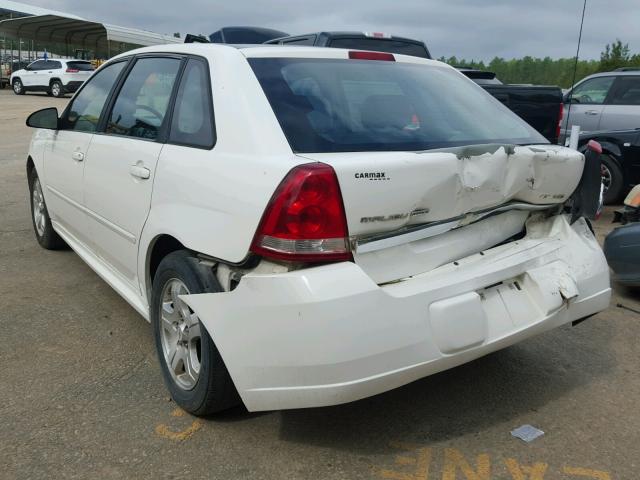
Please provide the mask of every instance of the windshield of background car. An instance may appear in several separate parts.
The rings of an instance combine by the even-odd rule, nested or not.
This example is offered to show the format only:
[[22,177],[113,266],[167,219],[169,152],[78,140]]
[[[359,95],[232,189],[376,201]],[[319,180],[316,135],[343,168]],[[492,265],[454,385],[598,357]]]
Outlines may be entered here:
[[370,151],[418,151],[438,148],[487,143],[538,144],[549,143],[544,137],[478,86],[453,69],[444,66],[411,64],[388,61],[290,58],[250,58],[249,62],[255,73],[294,152],[306,153]]

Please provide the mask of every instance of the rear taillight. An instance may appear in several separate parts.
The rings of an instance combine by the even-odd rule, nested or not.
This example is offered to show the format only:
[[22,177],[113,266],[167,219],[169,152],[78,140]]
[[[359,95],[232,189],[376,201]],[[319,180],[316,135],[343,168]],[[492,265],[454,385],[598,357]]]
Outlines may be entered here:
[[340,189],[336,175],[332,167],[322,163],[310,163],[293,168],[287,175],[276,190],[268,204],[254,238],[251,249],[254,253],[271,258],[290,261],[315,262],[351,260],[346,218]]
[[80,69],[68,68],[66,69],[66,73],[78,73]]
[[559,108],[559,112],[557,125],[556,130],[556,142],[560,140],[561,129],[563,117],[564,107],[562,102],[561,101]]
[[349,51],[348,54],[350,59],[367,60],[395,61],[395,58],[393,54],[389,53],[370,51]]

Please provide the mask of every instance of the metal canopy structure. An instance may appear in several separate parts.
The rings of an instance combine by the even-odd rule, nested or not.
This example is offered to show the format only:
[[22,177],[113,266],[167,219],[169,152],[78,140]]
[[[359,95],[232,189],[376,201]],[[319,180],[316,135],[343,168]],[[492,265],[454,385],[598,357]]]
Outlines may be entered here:
[[49,49],[63,55],[71,55],[74,49],[79,49],[93,51],[96,58],[108,58],[119,53],[138,47],[172,43],[182,43],[181,39],[170,36],[142,30],[90,21],[77,17],[47,14],[10,19],[0,21],[0,36],[4,35],[8,38],[17,40],[24,39],[33,41],[37,44],[47,45]]

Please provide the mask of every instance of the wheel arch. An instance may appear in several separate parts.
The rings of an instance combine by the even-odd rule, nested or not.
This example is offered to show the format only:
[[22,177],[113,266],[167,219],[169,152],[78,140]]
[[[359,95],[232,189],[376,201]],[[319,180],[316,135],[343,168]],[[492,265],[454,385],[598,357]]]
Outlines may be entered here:
[[29,184],[30,184],[34,174],[37,174],[35,163],[32,158],[30,154],[27,159],[26,166],[27,180],[28,178]]
[[55,82],[57,81],[58,82],[62,85],[63,83],[61,79],[56,77],[52,77],[49,82],[49,86],[50,86]]
[[[613,155],[614,159],[620,164],[620,159],[622,156],[622,150],[618,144],[608,139],[599,137],[595,137],[587,139],[597,141],[601,146],[604,153],[608,154]],[[580,152],[584,153],[587,148],[587,140],[580,148]]]
[[151,291],[153,279],[160,263],[164,257],[175,251],[184,249],[188,250],[180,240],[169,234],[160,234],[153,239],[148,246],[145,261],[145,272],[144,274],[146,295],[149,300],[151,297]]

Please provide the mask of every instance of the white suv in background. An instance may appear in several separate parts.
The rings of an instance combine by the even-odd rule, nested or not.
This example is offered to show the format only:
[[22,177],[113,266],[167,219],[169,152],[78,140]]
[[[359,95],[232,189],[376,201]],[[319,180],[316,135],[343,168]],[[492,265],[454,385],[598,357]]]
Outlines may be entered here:
[[14,93],[21,95],[28,91],[36,91],[45,92],[56,97],[61,97],[68,93],[73,93],[90,77],[94,70],[93,66],[90,61],[74,59],[51,59],[47,60],[38,60],[30,64],[25,68],[12,73],[10,80]]
[[[47,250],[70,246],[151,324],[164,379],[176,403],[191,413],[205,415],[242,401],[250,411],[334,405],[377,394],[469,361],[552,328],[590,316],[608,307],[610,296],[608,264],[579,206],[600,193],[600,168],[581,153],[549,142],[501,103],[455,69],[439,62],[396,54],[313,47],[262,46],[242,48],[220,45],[185,44],[144,48],[115,57],[97,71],[60,114],[53,107],[33,113],[26,122],[35,130],[27,161],[33,224],[38,242]],[[86,321],[99,323],[103,311]],[[573,197],[571,215],[564,205]]]

